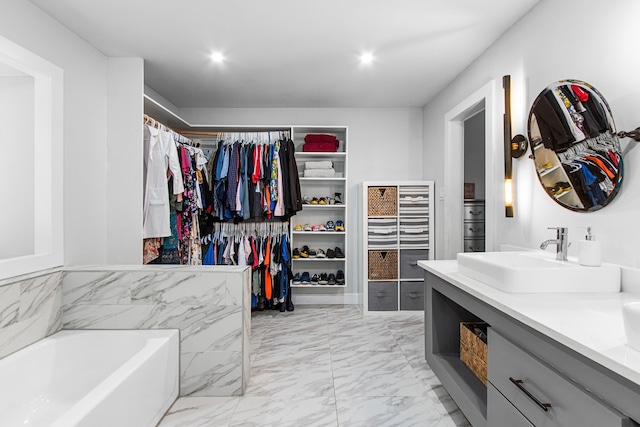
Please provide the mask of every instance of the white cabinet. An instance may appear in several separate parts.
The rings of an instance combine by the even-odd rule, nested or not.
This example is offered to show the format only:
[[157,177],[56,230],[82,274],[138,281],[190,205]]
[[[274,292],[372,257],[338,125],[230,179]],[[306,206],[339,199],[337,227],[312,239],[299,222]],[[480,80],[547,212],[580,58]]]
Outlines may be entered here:
[[399,311],[408,312],[424,309],[424,282],[422,269],[417,266],[417,260],[434,259],[433,239],[431,235],[433,214],[433,181],[384,181],[382,182],[363,182],[361,188],[362,211],[363,216],[361,221],[363,253],[362,268],[364,313]]
[[[293,126],[293,138],[296,150],[296,159],[300,180],[301,194],[305,200],[311,201],[315,198],[319,204],[304,203],[303,208],[291,220],[291,247],[301,252],[304,246],[316,252],[323,250],[325,257],[306,257],[294,258],[292,262],[293,274],[302,276],[307,272],[310,279],[317,275],[319,279],[324,272],[329,278],[332,274],[336,283],[332,285],[308,282],[292,283],[292,287],[302,287],[345,288],[349,254],[347,250],[347,237],[351,225],[347,223],[348,214],[347,199],[347,127],[319,127],[313,126],[297,127]],[[303,151],[304,138],[310,134],[333,135],[339,140],[338,152],[313,152]],[[305,176],[307,166],[322,164],[327,165],[329,161],[334,172],[334,176]],[[330,253],[340,253],[345,256],[340,259],[337,255],[329,259]],[[333,231],[326,223],[333,223]],[[342,225],[343,229],[337,231],[338,224]]]

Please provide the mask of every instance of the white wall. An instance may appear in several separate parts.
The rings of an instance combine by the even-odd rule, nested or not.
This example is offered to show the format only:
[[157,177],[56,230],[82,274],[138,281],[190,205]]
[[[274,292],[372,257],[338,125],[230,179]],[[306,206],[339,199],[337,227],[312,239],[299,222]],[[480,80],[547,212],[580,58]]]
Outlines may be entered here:
[[12,76],[0,75],[0,182],[4,183],[0,195],[3,206],[0,224],[0,259],[31,255],[35,253],[34,212],[34,133],[34,78],[30,76]]
[[0,17],[0,34],[60,67],[64,74],[64,239],[65,262],[69,264],[90,263],[103,263],[105,259],[106,237],[106,200],[104,196],[106,188],[106,57],[90,46],[57,22],[28,2],[17,0],[4,0]]
[[108,58],[108,113],[107,122],[108,126],[107,149],[107,214],[106,223],[107,231],[106,264],[142,264],[143,170],[143,127],[142,122],[143,110],[144,66],[142,58]]
[[[539,92],[552,82],[568,78],[581,79],[595,86],[608,101],[619,129],[630,130],[640,125],[640,81],[637,76],[640,57],[632,53],[639,36],[635,18],[640,15],[640,2],[633,0],[613,0],[605,2],[597,0],[543,0],[484,53],[431,102],[424,109],[424,178],[442,182],[444,171],[443,159],[444,115],[473,92],[491,80],[495,80],[500,88],[502,75],[512,74],[512,94],[520,99],[515,101],[513,133],[526,133],[525,123],[529,108]],[[640,160],[640,149],[633,149],[625,159],[625,173],[624,184],[616,199],[604,209],[594,213],[576,213],[562,208],[548,197],[539,183],[528,155],[514,161],[514,177],[516,185],[515,218],[509,219],[501,217],[496,225],[500,242],[535,248],[545,239],[554,236],[549,226],[569,226],[569,240],[575,242],[585,233],[580,227],[591,224],[604,249],[604,260],[634,267],[640,266],[636,245],[640,237],[640,229],[636,226],[640,209],[640,176],[634,167]],[[443,236],[443,202],[438,200],[436,220],[438,253]],[[502,211],[502,200],[486,201]],[[569,247],[569,255],[577,255],[577,245]],[[486,144],[503,144],[500,139]]]
[[358,184],[363,181],[372,180],[420,180],[422,175],[422,124],[421,109],[417,108],[247,108],[226,109],[182,108],[177,113],[191,124],[238,126],[257,125],[344,125],[348,126],[348,190],[349,216],[345,224],[353,224],[354,228],[350,230],[347,248],[350,261],[348,273],[346,293],[363,292],[357,288],[359,268],[357,257],[361,239],[358,235],[356,226],[360,219],[356,207],[358,203]]

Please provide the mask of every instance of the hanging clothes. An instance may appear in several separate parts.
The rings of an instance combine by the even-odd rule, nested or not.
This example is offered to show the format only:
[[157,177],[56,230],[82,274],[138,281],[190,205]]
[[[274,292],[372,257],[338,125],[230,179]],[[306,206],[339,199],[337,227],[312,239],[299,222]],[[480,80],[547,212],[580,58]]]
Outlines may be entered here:
[[184,191],[181,171],[176,146],[170,133],[144,124],[144,161],[143,176],[144,184],[143,229],[143,238],[151,238],[171,236],[169,216],[169,195],[167,181],[170,175],[173,179],[173,194],[178,195]]

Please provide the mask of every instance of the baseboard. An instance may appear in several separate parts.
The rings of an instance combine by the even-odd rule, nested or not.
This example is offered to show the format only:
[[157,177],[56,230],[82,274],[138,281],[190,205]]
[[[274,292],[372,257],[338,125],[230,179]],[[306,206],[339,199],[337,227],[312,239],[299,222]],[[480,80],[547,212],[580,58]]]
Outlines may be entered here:
[[327,304],[338,305],[357,305],[359,302],[359,293],[343,293],[321,294],[315,294],[299,292],[295,287],[292,296],[294,304],[305,305]]

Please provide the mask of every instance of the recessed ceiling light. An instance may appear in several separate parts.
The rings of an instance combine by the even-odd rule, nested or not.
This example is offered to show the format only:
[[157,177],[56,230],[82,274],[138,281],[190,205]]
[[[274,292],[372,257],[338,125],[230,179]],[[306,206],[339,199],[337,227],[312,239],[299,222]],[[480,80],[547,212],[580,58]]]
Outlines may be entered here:
[[223,53],[221,52],[212,52],[210,56],[212,62],[219,64],[224,62],[225,61],[225,57]]
[[375,58],[373,52],[369,51],[362,53],[359,58],[361,64],[364,65],[370,65],[374,62]]

